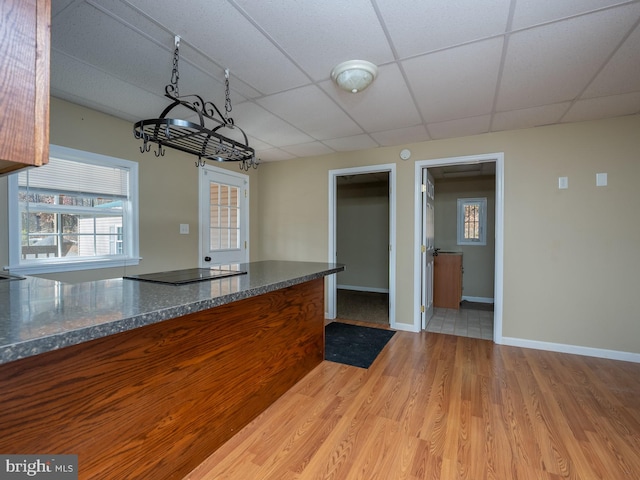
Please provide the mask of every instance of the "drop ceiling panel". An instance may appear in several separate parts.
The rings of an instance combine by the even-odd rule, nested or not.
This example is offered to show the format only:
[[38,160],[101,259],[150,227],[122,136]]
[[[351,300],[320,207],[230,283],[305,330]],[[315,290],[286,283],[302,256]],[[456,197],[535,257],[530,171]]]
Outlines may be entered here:
[[332,153],[334,152],[334,150],[320,142],[312,142],[304,144],[282,147],[282,151],[283,150],[291,154],[295,157],[317,156]]
[[325,144],[337,151],[351,151],[355,150],[373,148],[378,146],[372,138],[369,135],[363,134],[355,136],[340,138],[324,141]]
[[629,92],[640,91],[640,26],[637,26],[627,40],[609,61],[595,79],[585,91],[583,97],[594,97]]
[[488,132],[490,124],[491,116],[489,115],[483,115],[481,116],[465,118],[444,122],[431,124],[428,125],[428,129],[433,139],[439,139],[457,137],[461,132],[464,136],[480,134]]
[[320,140],[363,133],[362,129],[341,110],[334,102],[328,101],[327,95],[317,86],[312,85],[261,98],[257,100],[259,104],[284,120],[302,130],[315,139]]
[[504,33],[507,23],[510,0],[484,0],[480,3],[476,0],[443,1],[439,0],[378,0],[378,5],[391,38],[400,58],[404,58]]
[[640,92],[632,93],[613,96],[601,97],[577,101],[562,119],[563,122],[572,122],[589,120],[640,113]]
[[378,65],[393,60],[393,56],[372,4],[369,0],[327,0],[301,3],[295,0],[275,0],[269,1],[237,0],[237,2],[253,20],[261,26],[267,34],[271,38],[316,82],[328,78],[333,67],[343,61],[355,59],[365,59]]
[[160,95],[155,95],[133,85],[127,83],[56,51],[51,54],[52,63],[51,68],[51,75],[52,81],[51,94],[75,103],[79,103],[109,114],[132,122],[145,118],[157,118],[161,111],[155,107],[159,104],[167,104],[167,99]]
[[[227,2],[212,2],[208,0],[190,0],[187,7],[168,0],[136,0],[130,2],[172,34],[180,35],[184,40],[202,52],[223,68],[230,68],[251,87],[264,94],[268,94],[303,85],[309,82],[308,78],[271,42],[249,21]],[[184,13],[177,14],[176,8],[186,9]]]
[[[150,91],[163,93],[164,85],[169,81],[171,60],[169,48],[163,50],[155,42],[99,10],[85,3],[81,3],[67,9],[52,26],[52,37],[53,49],[66,53],[88,65],[94,65],[100,71]],[[155,28],[154,33],[161,32]]]
[[397,65],[391,64],[379,68],[378,76],[372,85],[362,92],[355,95],[340,89],[331,81],[322,82],[320,86],[361,126],[367,131],[379,131],[388,129],[389,125],[399,128],[411,126],[421,123],[421,119],[414,103],[407,85]]
[[519,1],[515,2],[515,6],[513,22],[513,29],[519,29],[553,21],[616,5],[627,2],[618,0],[536,0],[534,1]]
[[382,146],[389,146],[413,143],[421,142],[431,140],[424,125],[421,124],[416,126],[377,132],[371,134],[375,141]]
[[515,33],[510,38],[497,105],[498,110],[513,110],[575,99],[585,88],[637,19],[639,4],[613,9]]
[[427,123],[438,122],[491,113],[503,43],[501,37],[447,50],[404,61],[401,63],[407,73],[411,87],[423,117]]
[[[234,119],[236,124],[246,132],[254,136],[259,140],[277,147],[312,142],[313,138],[257,105],[250,102],[244,102],[234,107]],[[255,133],[259,131],[259,135]]]
[[550,124],[557,123],[567,111],[571,103],[569,102],[562,103],[505,112],[500,112],[495,114],[492,125],[492,131],[499,131],[526,128]]

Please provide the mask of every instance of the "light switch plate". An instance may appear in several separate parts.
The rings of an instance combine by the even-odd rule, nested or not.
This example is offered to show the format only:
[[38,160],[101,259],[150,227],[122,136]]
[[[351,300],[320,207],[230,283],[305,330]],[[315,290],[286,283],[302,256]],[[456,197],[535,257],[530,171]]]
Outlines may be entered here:
[[568,177],[559,177],[558,180],[558,188],[561,189],[568,189]]
[[180,234],[189,234],[189,224],[180,224]]
[[596,176],[596,186],[607,186],[607,173],[597,173]]

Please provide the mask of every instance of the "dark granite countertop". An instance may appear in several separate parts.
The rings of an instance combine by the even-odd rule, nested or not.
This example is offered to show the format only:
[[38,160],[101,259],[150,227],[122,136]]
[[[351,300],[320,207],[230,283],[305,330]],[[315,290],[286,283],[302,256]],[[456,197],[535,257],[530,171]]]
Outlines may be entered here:
[[240,269],[248,272],[242,275],[181,285],[159,284],[120,278],[71,284],[34,277],[0,283],[0,364],[118,333],[277,290],[342,271],[345,266],[338,264],[286,261],[264,261],[240,264]]

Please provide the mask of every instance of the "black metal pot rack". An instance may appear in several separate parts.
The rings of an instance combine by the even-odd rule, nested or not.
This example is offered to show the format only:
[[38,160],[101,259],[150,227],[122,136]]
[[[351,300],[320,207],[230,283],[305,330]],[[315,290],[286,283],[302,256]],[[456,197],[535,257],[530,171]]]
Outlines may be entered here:
[[[198,95],[179,96],[178,81],[179,37],[176,37],[171,83],[165,87],[165,94],[172,102],[161,114],[159,118],[138,121],[134,125],[134,137],[144,142],[140,149],[142,153],[149,152],[152,144],[157,144],[156,157],[164,156],[164,147],[170,147],[199,157],[195,165],[204,166],[204,160],[240,162],[240,169],[247,171],[250,167],[257,168],[258,164],[254,149],[248,146],[248,140],[244,131],[234,124],[233,119],[228,114],[231,110],[229,91],[229,70],[225,71],[226,100],[225,109],[228,115],[223,115],[213,102],[206,102]],[[175,107],[184,107],[196,113],[198,122],[166,117]],[[231,139],[221,133],[222,129],[239,130],[245,143]]]

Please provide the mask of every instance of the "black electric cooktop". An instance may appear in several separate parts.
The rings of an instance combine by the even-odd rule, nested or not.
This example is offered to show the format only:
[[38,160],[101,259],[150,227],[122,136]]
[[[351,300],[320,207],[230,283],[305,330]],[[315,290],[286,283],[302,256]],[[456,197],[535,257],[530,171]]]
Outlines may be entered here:
[[124,276],[123,278],[164,284],[179,285],[209,280],[213,280],[233,276],[246,274],[246,271],[229,270],[221,269],[192,268],[188,269],[169,271],[155,273],[136,275]]

